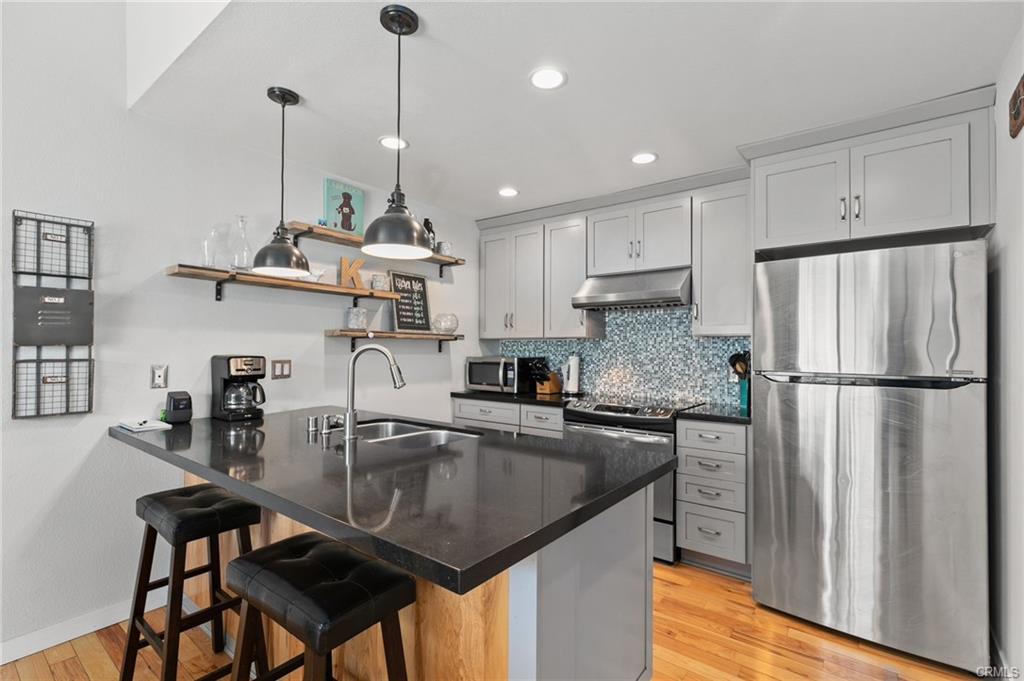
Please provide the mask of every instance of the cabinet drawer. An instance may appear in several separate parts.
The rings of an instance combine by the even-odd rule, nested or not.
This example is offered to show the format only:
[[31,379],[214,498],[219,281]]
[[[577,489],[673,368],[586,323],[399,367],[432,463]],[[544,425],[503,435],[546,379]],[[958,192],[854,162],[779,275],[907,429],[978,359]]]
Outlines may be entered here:
[[550,430],[542,428],[534,428],[524,425],[520,428],[519,432],[524,435],[531,435],[554,439],[563,439],[564,435],[562,430]]
[[677,522],[676,528],[677,544],[682,548],[741,563],[746,563],[746,516],[742,513],[707,507],[685,502],[677,502],[676,508]]
[[454,426],[470,430],[477,430],[481,428],[495,430],[503,432],[514,433],[518,433],[518,426],[509,424],[494,423],[476,420],[456,418],[452,422]]
[[518,427],[520,420],[520,405],[480,400],[472,400],[454,399],[453,417],[511,425]]
[[746,484],[697,477],[683,474],[677,474],[676,496],[678,500],[700,504],[729,510],[742,512],[746,510]]
[[677,421],[677,446],[742,454],[746,454],[746,426],[737,424],[696,421],[681,419]]
[[547,407],[531,405],[522,405],[521,425],[527,427],[554,430],[562,430],[563,424],[563,414],[562,409],[555,407]]
[[678,460],[678,473],[690,475],[717,480],[744,483],[746,479],[746,471],[747,461],[745,455],[681,447],[677,447]]

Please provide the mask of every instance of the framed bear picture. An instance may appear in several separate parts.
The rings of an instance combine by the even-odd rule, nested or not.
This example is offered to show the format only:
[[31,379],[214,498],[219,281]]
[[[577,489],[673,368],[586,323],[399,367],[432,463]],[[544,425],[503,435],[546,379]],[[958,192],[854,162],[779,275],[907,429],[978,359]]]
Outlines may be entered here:
[[324,205],[324,220],[329,228],[362,237],[365,229],[364,218],[364,194],[363,190],[332,178],[325,178],[323,191]]

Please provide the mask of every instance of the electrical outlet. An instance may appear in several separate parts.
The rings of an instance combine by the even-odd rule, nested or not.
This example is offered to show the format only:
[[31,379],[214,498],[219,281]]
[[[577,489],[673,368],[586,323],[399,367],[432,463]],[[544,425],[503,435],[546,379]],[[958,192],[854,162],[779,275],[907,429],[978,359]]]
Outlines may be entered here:
[[727,369],[728,381],[730,383],[739,383],[739,376],[730,368]]
[[166,389],[168,385],[168,364],[161,365],[153,364],[150,369],[150,385],[151,389]]
[[271,360],[271,379],[273,380],[290,378],[292,373],[292,361],[289,359],[278,359],[274,360]]

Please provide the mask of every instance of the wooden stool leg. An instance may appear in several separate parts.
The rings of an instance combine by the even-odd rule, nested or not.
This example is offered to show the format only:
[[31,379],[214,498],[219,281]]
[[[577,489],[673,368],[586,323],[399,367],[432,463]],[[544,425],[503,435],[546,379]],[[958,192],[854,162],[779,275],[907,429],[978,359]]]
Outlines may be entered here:
[[388,681],[407,681],[407,677],[400,623],[398,613],[393,612],[381,620],[381,626],[387,671],[388,675]]
[[[257,675],[260,676],[264,675],[270,671],[269,660],[263,624],[263,617],[257,616],[256,620],[257,634],[255,640],[255,659]],[[251,530],[249,526],[237,529],[237,537],[240,556],[252,551]]]
[[120,681],[132,681],[141,640],[141,635],[134,623],[144,616],[146,602],[155,548],[155,543],[157,534],[154,528],[147,524],[145,527],[136,583],[128,624],[127,636],[124,654],[119,677]]
[[330,655],[322,655],[318,654],[311,648],[307,646],[304,653],[303,668],[303,681],[324,681],[329,671],[329,666],[327,661]]
[[171,569],[168,585],[168,598],[166,614],[166,621],[163,639],[163,656],[161,677],[162,681],[176,681],[180,635],[181,631],[182,607],[185,565],[186,561],[186,545],[172,546],[171,557]]
[[[211,567],[209,578],[210,606],[216,605],[218,601],[218,595],[221,590],[221,576],[219,542],[219,535],[214,535],[207,538],[209,562]],[[224,616],[222,612],[214,615],[211,625],[211,635],[212,652],[217,653],[223,651],[225,646],[224,621]]]
[[[254,651],[258,637],[262,636],[259,626],[261,616],[258,610],[250,605],[247,600],[242,602],[231,675],[231,681],[249,681]],[[257,672],[260,677],[267,672]]]

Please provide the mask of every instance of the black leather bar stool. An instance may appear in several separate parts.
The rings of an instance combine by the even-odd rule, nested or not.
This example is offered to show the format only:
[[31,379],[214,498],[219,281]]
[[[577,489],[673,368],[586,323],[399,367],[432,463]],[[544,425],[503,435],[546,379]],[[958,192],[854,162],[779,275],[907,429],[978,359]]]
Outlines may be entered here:
[[377,623],[381,623],[388,681],[407,681],[398,611],[416,601],[415,581],[409,575],[312,531],[285,539],[253,551],[230,562],[227,571],[227,585],[243,599],[231,681],[248,681],[253,654],[257,649],[263,634],[257,629],[261,612],[299,639],[305,646],[304,652],[265,674],[258,671],[257,681],[275,679],[302,666],[305,681],[331,679],[331,654],[333,649]]
[[[136,585],[132,605],[120,681],[132,681],[134,674],[138,651],[150,644],[162,659],[161,681],[176,681],[179,641],[182,632],[212,620],[212,648],[215,653],[225,649],[223,615],[226,609],[240,610],[241,599],[222,590],[218,536],[224,532],[237,531],[239,551],[243,554],[252,550],[250,526],[260,522],[261,507],[240,498],[213,484],[202,484],[147,495],[137,499],[137,513],[146,523]],[[188,615],[182,613],[184,580],[208,573],[211,605]],[[144,618],[147,592],[168,585],[165,629],[162,633],[156,633]],[[171,544],[171,566],[169,577],[150,581],[157,533]],[[204,539],[208,542],[209,564],[185,570],[187,543]],[[225,675],[232,669],[230,663],[203,676],[195,681],[209,681]],[[256,653],[257,667],[266,670],[268,666],[265,646],[261,644]]]

